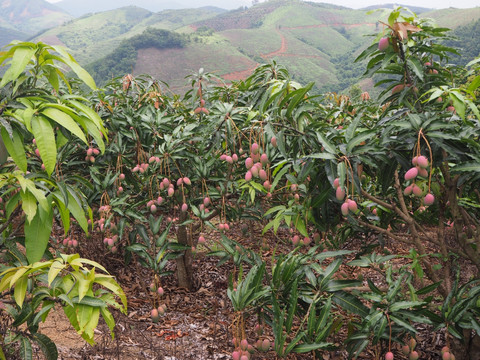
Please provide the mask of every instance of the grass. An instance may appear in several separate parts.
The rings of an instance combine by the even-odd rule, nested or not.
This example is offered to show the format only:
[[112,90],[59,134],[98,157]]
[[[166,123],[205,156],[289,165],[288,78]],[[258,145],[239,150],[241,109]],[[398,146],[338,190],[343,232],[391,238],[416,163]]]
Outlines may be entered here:
[[251,57],[272,52],[278,50],[281,45],[281,37],[275,30],[263,27],[256,29],[235,29],[223,31],[220,34],[224,37],[229,40],[232,45],[240,49]]
[[342,34],[334,28],[328,27],[322,28],[303,28],[284,30],[297,39],[301,41],[311,48],[320,49],[324,53],[328,55],[337,55],[342,54],[355,47],[358,45],[348,40],[346,36]]
[[304,84],[313,81],[315,82],[317,89],[333,84],[337,84],[338,80],[333,71],[327,70],[318,64],[318,62],[310,58],[299,58],[279,57],[274,60],[283,65],[288,69],[294,80]]

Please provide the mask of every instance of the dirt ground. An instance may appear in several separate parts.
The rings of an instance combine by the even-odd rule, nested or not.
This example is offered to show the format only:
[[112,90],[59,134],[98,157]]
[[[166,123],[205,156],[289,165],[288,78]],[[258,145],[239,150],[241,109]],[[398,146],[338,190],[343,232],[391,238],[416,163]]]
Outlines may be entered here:
[[[143,359],[187,360],[192,359],[231,359],[231,354],[234,349],[231,343],[232,337],[233,310],[227,296],[228,276],[233,269],[230,263],[217,267],[218,258],[206,257],[206,249],[199,247],[194,264],[197,288],[194,293],[178,287],[174,276],[162,277],[162,286],[166,292],[161,301],[167,306],[167,311],[158,323],[153,323],[149,315],[154,303],[153,297],[149,289],[152,273],[134,262],[125,267],[120,255],[104,254],[100,238],[83,239],[79,250],[81,255],[101,263],[115,276],[127,294],[128,302],[128,316],[113,311],[116,322],[115,339],[111,339],[108,327],[101,320],[95,332],[96,346],[87,345],[71,326],[60,307],[56,311],[52,311],[40,331],[50,337],[57,345],[59,352],[59,359],[67,360],[74,359],[126,359],[130,360]],[[260,253],[267,259],[272,255],[272,250],[288,252],[292,245],[280,240],[283,236],[264,235],[268,238],[262,239],[261,225],[250,227],[248,237],[240,232],[231,232],[230,236],[244,245]],[[432,333],[432,329],[426,326],[419,329],[417,350],[421,355],[421,359],[439,359],[439,351],[444,344],[444,336],[442,332]],[[323,353],[323,360],[336,360],[349,358],[345,350]],[[251,359],[265,360],[278,359],[273,351],[265,353],[255,353]],[[368,348],[359,359],[376,359],[377,348]],[[392,252],[408,253],[408,249],[403,249],[396,244],[389,243],[385,244]],[[253,318],[246,328],[249,339],[255,339]],[[291,355],[288,359],[313,359],[311,354]],[[345,334],[338,333],[333,340],[337,345],[341,345]],[[353,241],[346,245],[350,249],[359,247],[363,241]],[[393,350],[397,359],[405,359],[397,345]],[[35,349],[35,359],[43,359],[40,349]],[[270,250],[262,250],[261,246],[266,240]],[[368,276],[375,282],[375,274],[364,274],[365,280]],[[265,337],[273,341],[273,335],[267,331]],[[219,235],[210,234],[211,241],[215,241],[214,237]],[[169,270],[176,270],[173,261]]]

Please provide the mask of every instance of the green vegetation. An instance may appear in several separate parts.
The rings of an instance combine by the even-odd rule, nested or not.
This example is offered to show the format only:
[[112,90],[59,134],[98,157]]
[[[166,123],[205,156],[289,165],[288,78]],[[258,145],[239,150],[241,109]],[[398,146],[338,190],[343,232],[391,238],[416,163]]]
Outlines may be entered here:
[[475,58],[480,56],[480,43],[478,40],[477,34],[480,34],[480,19],[468,24],[456,28],[452,33],[455,39],[450,40],[445,42],[446,45],[460,49],[460,54],[451,56],[452,62],[458,64],[456,65],[464,66]]
[[[449,65],[449,55],[457,51],[444,45],[449,31],[396,9],[389,14],[387,28],[356,57],[381,93],[375,97],[353,85],[350,96],[331,93],[317,94],[313,82],[300,83],[295,64],[327,84],[335,73],[319,69],[314,57],[288,57],[283,48],[272,56],[292,61],[293,75],[275,61],[259,65],[247,79],[226,84],[222,79],[201,69],[188,77],[188,90],[180,96],[148,76],[121,75],[98,89],[93,79],[63,48],[42,43],[16,43],[0,55],[0,63],[8,67],[0,82],[2,96],[0,130],[0,287],[2,333],[0,337],[0,358],[32,359],[35,342],[48,360],[59,357],[55,344],[38,330],[41,322],[60,305],[74,329],[91,345],[101,315],[113,338],[115,322],[111,309],[127,312],[126,294],[99,260],[124,273],[124,281],[135,284],[143,298],[134,305],[138,321],[146,322],[145,302],[149,304],[152,332],[161,328],[157,324],[179,292],[189,309],[205,312],[197,300],[184,294],[204,287],[196,271],[209,256],[218,258],[218,271],[227,281],[212,285],[229,299],[228,342],[222,350],[230,352],[233,360],[246,360],[267,351],[269,357],[291,358],[301,354],[313,359],[331,358],[334,352],[345,352],[351,358],[393,359],[397,353],[414,360],[427,351],[444,360],[471,360],[479,337],[480,317],[480,58],[465,68]],[[207,43],[194,43],[182,53],[185,37],[165,30],[152,29],[121,43],[126,48],[196,55],[215,49],[218,63],[223,61],[221,38],[215,33]],[[63,71],[68,65],[81,81],[68,81]],[[77,252],[90,253],[94,259],[81,258]],[[164,285],[172,284],[166,301]],[[294,48],[303,42],[288,38]]]
[[51,339],[39,331],[39,326],[57,304],[62,308],[71,324],[80,336],[90,344],[94,344],[94,331],[97,326],[101,315],[114,338],[115,321],[109,309],[115,308],[127,314],[127,301],[123,290],[102,265],[74,254],[68,255],[50,250],[55,230],[54,223],[60,224],[65,235],[69,233],[74,221],[85,234],[89,232],[87,216],[91,219],[91,210],[73,173],[56,176],[61,162],[61,148],[77,139],[86,146],[89,142],[87,138],[95,139],[98,154],[104,151],[107,132],[100,117],[91,107],[91,103],[78,92],[66,77],[61,68],[68,66],[90,90],[98,90],[93,79],[64,49],[47,45],[43,43],[18,42],[1,54],[0,65],[10,64],[0,81],[0,89],[2,96],[0,138],[0,196],[2,207],[0,215],[1,230],[0,237],[0,296],[1,300],[0,317],[2,324],[8,324],[7,331],[3,325],[0,337],[0,359],[13,358],[32,359],[32,344],[38,345],[47,360],[56,360],[58,356],[57,347]]
[[165,30],[149,28],[142,33],[120,43],[120,46],[114,50],[114,52],[98,60],[87,66],[95,81],[102,84],[113,77],[121,76],[130,72],[134,69],[136,62],[138,50],[148,48],[162,49],[171,48],[183,48],[188,40],[186,36]]

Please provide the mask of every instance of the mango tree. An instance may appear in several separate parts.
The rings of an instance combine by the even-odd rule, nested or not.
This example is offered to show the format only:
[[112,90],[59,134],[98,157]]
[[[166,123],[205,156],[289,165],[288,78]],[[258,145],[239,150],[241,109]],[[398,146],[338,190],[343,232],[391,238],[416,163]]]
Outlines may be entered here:
[[[26,359],[32,358],[31,340],[37,343],[49,359],[57,358],[56,345],[47,337],[37,332],[39,323],[45,319],[55,303],[60,303],[77,332],[89,342],[93,344],[93,330],[97,325],[100,312],[112,331],[115,322],[106,304],[112,305],[126,312],[126,299],[121,288],[112,277],[106,274],[96,274],[95,270],[107,271],[99,264],[75,255],[54,257],[49,248],[53,224],[59,217],[65,235],[70,231],[71,215],[86,233],[88,205],[83,195],[76,186],[73,174],[62,173],[62,163],[57,161],[57,155],[70,140],[76,137],[86,144],[95,143],[103,152],[106,132],[101,119],[92,108],[90,102],[66,79],[65,70],[67,66],[92,90],[97,89],[90,75],[62,48],[41,43],[15,42],[0,57],[0,65],[10,64],[0,82],[2,101],[0,105],[0,125],[1,139],[9,158],[2,156],[0,183],[2,206],[0,248],[2,259],[0,278],[0,294],[7,306],[0,312],[13,320],[12,326],[2,343],[9,344],[20,342],[21,356]],[[102,289],[92,290],[95,282],[108,290]],[[17,327],[23,324],[27,324],[27,332]],[[120,297],[122,305],[116,302],[115,295]]]

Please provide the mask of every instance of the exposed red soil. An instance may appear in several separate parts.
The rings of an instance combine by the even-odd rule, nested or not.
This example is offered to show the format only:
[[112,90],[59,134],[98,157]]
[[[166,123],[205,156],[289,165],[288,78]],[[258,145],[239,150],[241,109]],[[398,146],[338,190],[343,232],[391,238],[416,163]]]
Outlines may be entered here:
[[244,70],[233,72],[226,74],[222,75],[222,78],[229,81],[236,80],[243,80],[250,76],[258,65],[258,63],[256,63],[254,67]]
[[67,46],[55,35],[45,35],[40,38],[40,41],[44,42],[50,45],[54,45]]
[[[269,53],[263,54],[259,56],[265,59],[270,59],[274,57],[294,57],[303,58],[324,59],[320,56],[303,54],[295,54],[287,53],[288,47],[287,38],[278,27],[276,31],[279,35],[281,39],[281,43],[279,49]],[[282,29],[291,30],[297,29],[320,28],[332,26],[341,26],[349,29],[358,27],[363,26],[369,26],[374,27],[377,25],[374,23],[359,23],[355,24],[335,23],[329,23],[327,24],[320,24],[300,26],[290,27],[282,27]],[[250,68],[248,69],[242,70],[223,75],[226,80],[235,80],[244,79],[250,75],[255,68]]]
[[276,31],[280,36],[281,38],[281,45],[279,49],[273,52],[266,54],[261,54],[260,56],[263,58],[270,58],[286,53],[287,49],[287,43],[286,38],[282,32],[277,28]]

